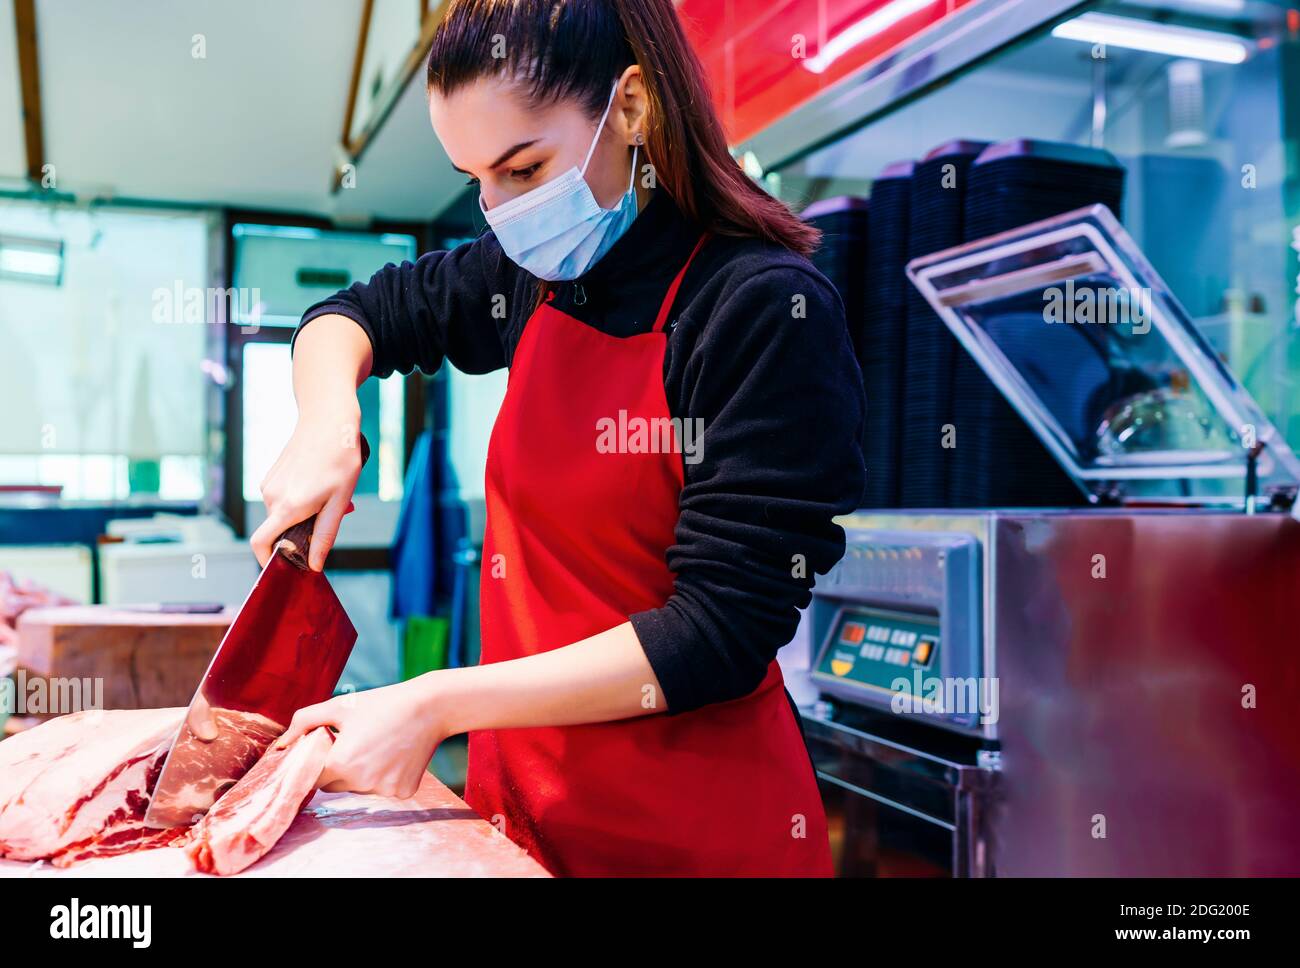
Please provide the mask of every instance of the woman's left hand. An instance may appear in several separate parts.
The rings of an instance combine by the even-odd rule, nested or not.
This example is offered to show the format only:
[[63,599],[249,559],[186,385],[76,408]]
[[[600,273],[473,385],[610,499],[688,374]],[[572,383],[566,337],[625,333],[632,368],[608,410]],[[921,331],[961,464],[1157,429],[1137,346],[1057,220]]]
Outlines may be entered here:
[[287,731],[276,742],[276,747],[285,747],[313,728],[325,726],[334,728],[335,740],[318,785],[327,792],[354,792],[401,798],[414,796],[437,746],[446,736],[433,710],[426,676],[393,685],[335,697],[297,711]]

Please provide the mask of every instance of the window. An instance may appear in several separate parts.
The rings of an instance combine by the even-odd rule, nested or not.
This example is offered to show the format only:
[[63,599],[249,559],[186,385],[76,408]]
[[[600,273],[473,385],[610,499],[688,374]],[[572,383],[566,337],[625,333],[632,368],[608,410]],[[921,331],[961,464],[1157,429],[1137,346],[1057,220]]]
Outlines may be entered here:
[[202,364],[215,344],[209,285],[210,214],[98,208],[13,201],[0,204],[0,246],[4,266],[40,271],[0,272],[0,404],[0,484],[56,486],[64,499],[98,501],[143,497],[190,502],[202,497],[207,467],[207,382]]
[[[242,370],[243,492],[247,502],[260,502],[260,482],[288,441],[296,422],[297,410],[292,391],[290,346],[286,343],[252,342],[244,345]],[[402,493],[402,455],[404,427],[402,376],[394,376],[384,380],[371,378],[358,390],[362,411],[362,431],[372,446],[372,458],[363,469],[356,491],[357,495],[372,496],[383,502],[401,501]]]
[[[310,228],[238,223],[231,227],[234,244],[231,303],[231,361],[236,370],[237,422],[238,479],[232,483],[242,498],[244,528],[250,533],[266,516],[259,485],[291,436],[298,414],[292,391],[290,337],[304,309],[356,281],[367,279],[385,265],[415,258],[416,242],[411,235],[384,233],[346,233]],[[371,446],[371,459],[363,469],[354,497],[356,512],[347,518],[338,540],[339,547],[387,546],[395,526],[403,492],[406,421],[404,377],[395,375],[385,380],[368,379],[358,391],[362,414],[362,430]]]
[[232,311],[232,320],[247,328],[258,326],[295,327],[306,307],[357,281],[364,281],[385,265],[415,258],[415,240],[409,235],[346,233],[307,228],[239,223],[232,228],[235,244],[232,280],[237,294]]

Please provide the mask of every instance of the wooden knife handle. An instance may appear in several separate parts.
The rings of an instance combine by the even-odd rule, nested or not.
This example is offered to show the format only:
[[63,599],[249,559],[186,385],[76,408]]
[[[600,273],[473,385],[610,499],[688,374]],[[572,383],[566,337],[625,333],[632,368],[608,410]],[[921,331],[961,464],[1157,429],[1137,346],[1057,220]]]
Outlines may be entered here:
[[[300,568],[307,569],[311,537],[316,520],[316,514],[286,529],[277,540],[274,549]],[[361,466],[364,467],[370,457],[370,447],[364,435],[359,433],[358,437],[361,454]]]

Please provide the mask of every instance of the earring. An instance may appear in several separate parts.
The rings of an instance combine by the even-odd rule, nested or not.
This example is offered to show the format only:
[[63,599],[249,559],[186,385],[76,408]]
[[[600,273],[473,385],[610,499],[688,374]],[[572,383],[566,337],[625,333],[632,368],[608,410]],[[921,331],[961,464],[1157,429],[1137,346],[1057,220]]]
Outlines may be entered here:
[[638,132],[635,137],[635,144],[638,146],[642,146],[645,142],[644,135],[640,132]]

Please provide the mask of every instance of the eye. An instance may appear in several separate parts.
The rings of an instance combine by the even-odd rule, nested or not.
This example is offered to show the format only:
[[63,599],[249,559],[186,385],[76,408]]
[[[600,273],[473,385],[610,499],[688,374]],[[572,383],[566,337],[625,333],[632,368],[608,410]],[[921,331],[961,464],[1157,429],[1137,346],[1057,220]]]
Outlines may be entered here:
[[524,181],[533,176],[542,167],[540,162],[524,168],[510,170],[509,176],[514,179]]

